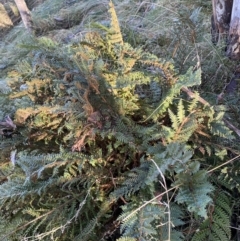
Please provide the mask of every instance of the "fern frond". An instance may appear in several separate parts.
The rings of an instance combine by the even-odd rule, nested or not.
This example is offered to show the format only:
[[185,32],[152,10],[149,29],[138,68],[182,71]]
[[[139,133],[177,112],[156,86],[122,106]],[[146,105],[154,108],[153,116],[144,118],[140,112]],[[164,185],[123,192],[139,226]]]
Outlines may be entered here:
[[111,26],[110,31],[111,29],[111,35],[108,40],[109,40],[111,44],[113,44],[120,43],[118,44],[123,45],[123,41],[121,32],[117,16],[113,4],[111,0],[109,3],[109,10],[108,10],[111,16]]
[[164,95],[162,100],[159,105],[148,118],[153,118],[153,120],[155,120],[163,114],[172,103],[174,98],[179,95],[182,87],[187,87],[195,85],[199,85],[201,82],[201,70],[199,69],[196,71],[194,73],[191,67],[186,73],[186,74],[179,77],[179,78]]
[[213,200],[213,204],[210,204],[209,208],[208,217],[205,221],[201,224],[200,229],[193,237],[192,240],[195,241],[201,240],[205,240],[209,239],[212,240],[221,241],[230,240],[231,235],[230,228],[230,221],[229,217],[231,213],[230,203],[229,200],[225,194],[221,192],[214,192]]
[[148,162],[143,162],[141,166],[137,168],[133,169],[128,173],[127,174],[125,180],[121,185],[121,187],[116,189],[111,195],[111,197],[116,198],[118,198],[122,196],[130,196],[133,194],[146,186],[146,180],[148,176],[148,172],[151,176],[150,169],[151,164]]
[[178,104],[178,109],[177,113],[178,123],[182,123],[186,117],[185,109],[183,103],[182,99],[181,99]]
[[137,241],[137,239],[129,237],[124,237],[117,239],[117,241]]
[[206,208],[207,206],[212,200],[210,196],[211,193],[214,189],[213,185],[207,180],[207,175],[206,171],[202,170],[199,170],[199,163],[195,162],[193,162],[188,165],[188,174],[184,173],[180,173],[176,175],[177,181],[176,179],[175,185],[180,185],[179,190],[179,191],[176,197],[176,201],[179,203],[185,203],[187,206],[189,211],[198,214],[198,215],[206,218],[207,216],[207,212]]

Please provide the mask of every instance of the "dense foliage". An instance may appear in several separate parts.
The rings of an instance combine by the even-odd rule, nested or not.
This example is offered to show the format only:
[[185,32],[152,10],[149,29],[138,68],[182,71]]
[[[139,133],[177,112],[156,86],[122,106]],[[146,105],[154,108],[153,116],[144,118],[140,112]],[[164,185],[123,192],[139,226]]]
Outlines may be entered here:
[[[216,55],[205,55],[205,46],[200,46],[202,30],[200,9],[196,8],[189,14],[189,8],[183,8],[173,28],[176,38],[161,34],[152,38],[152,42],[146,42],[147,36],[125,26],[121,29],[113,4],[110,0],[108,10],[109,20],[93,23],[80,40],[66,43],[43,36],[37,31],[35,36],[29,36],[19,43],[19,55],[24,56],[7,74],[1,82],[0,111],[1,154],[0,189],[0,239],[8,241],[21,240],[107,240],[129,241],[200,240],[235,240],[235,233],[231,227],[237,227],[239,201],[239,164],[235,161],[239,156],[239,148],[237,144],[239,139],[236,118],[239,114],[237,96],[235,91],[223,99],[223,94],[217,99],[215,91],[222,88],[221,84],[212,86],[206,80],[212,76],[216,79],[222,67],[218,66],[219,72],[215,73],[214,69],[220,62],[216,60],[211,66],[200,59],[202,53],[207,63],[222,52],[216,47]],[[197,52],[197,65],[190,57],[194,48],[203,52]],[[219,61],[227,66],[232,68],[227,59]],[[174,48],[172,59],[166,53]],[[95,4],[91,3],[86,9],[90,11]],[[140,5],[139,12],[148,11]],[[157,9],[152,9],[151,16],[156,14]],[[177,36],[184,29],[184,35]]]

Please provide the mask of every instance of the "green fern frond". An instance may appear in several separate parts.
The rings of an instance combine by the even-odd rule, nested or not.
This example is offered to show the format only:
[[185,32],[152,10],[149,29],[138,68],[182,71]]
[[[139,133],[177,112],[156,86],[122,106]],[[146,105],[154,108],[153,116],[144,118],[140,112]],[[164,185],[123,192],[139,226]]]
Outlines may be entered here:
[[179,126],[178,117],[169,109],[168,108],[168,113],[170,118],[172,122],[172,126],[175,131],[177,131]]
[[[153,226],[153,222],[160,219],[164,216],[164,210],[161,206],[157,205],[150,205],[150,204],[145,207],[141,209],[138,213],[127,219],[121,226],[121,232],[123,236],[136,237],[140,238],[145,241],[151,236],[156,236],[157,232]],[[124,219],[125,216],[127,216],[131,215],[131,212],[135,210],[133,205],[130,209],[130,205],[123,207],[124,214],[121,215],[119,219],[120,220]]]
[[182,87],[190,87],[194,85],[199,85],[201,82],[201,70],[199,69],[196,71],[194,73],[191,67],[186,73],[186,74],[179,77],[179,78],[164,95],[162,98],[163,98],[159,105],[152,113],[148,118],[149,119],[150,117],[154,119],[152,120],[155,120],[163,114],[172,103],[174,98],[179,95]]
[[137,241],[137,239],[129,237],[124,237],[117,239],[117,241]]
[[161,170],[161,171],[164,175],[166,171],[175,172],[179,173],[185,170],[186,170],[186,164],[190,161],[193,154],[191,150],[188,147],[181,143],[171,143],[165,148],[167,149],[163,150],[160,153],[158,149],[149,149],[149,153],[157,164]]
[[90,220],[92,221],[89,221],[87,226],[82,230],[81,229],[81,234],[76,236],[73,240],[76,241],[81,240],[85,241],[89,240],[89,237],[93,235],[92,232],[95,228],[96,227],[98,222],[98,218],[96,217],[97,218]]
[[121,185],[121,187],[116,189],[111,195],[112,198],[118,198],[122,196],[129,196],[133,195],[136,191],[138,191],[146,186],[146,180],[148,176],[149,175],[153,174],[148,172],[150,172],[150,167],[151,163],[147,162],[143,162],[141,166],[137,168],[133,169],[128,173],[127,174],[125,180]]
[[188,105],[188,112],[190,113],[194,111],[196,108],[197,110],[197,107],[199,103],[198,100],[200,99],[198,97],[200,96],[198,92],[194,92],[194,97],[190,102]]
[[[146,241],[150,239],[154,241],[163,240],[167,240],[170,234],[171,240],[175,241],[179,240],[183,240],[184,235],[179,231],[175,229],[185,223],[181,220],[183,214],[180,209],[177,205],[170,203],[171,220],[168,220],[168,216],[166,208],[164,205],[154,204],[149,204],[145,207],[144,207],[136,213],[134,210],[135,206],[130,204],[123,207],[123,214],[119,218],[119,220],[124,220],[121,226],[121,232],[123,236],[132,237],[136,237],[142,240],[146,240]],[[169,225],[171,226],[170,231],[171,231],[169,234]],[[153,226],[157,226],[157,230],[156,228],[155,231]]]
[[176,180],[175,185],[180,185],[178,193],[175,200],[179,203],[185,203],[189,211],[197,214],[197,215],[207,218],[207,212],[206,208],[208,204],[212,201],[210,195],[214,189],[213,185],[207,180],[207,172],[203,170],[199,170],[200,164],[196,161],[189,164],[187,169],[187,173],[182,172],[176,175]]
[[108,10],[111,16],[111,26],[110,31],[111,29],[111,35],[108,40],[109,40],[111,44],[113,44],[120,43],[118,44],[123,45],[123,42],[122,35],[118,21],[118,18],[116,14],[114,6],[111,0],[109,3],[109,10]]
[[230,228],[230,221],[229,217],[231,213],[230,202],[227,196],[222,192],[214,192],[213,201],[213,203],[209,205],[208,214],[208,218],[201,224],[200,229],[193,237],[192,239],[193,241],[204,240],[208,240],[225,241],[230,240],[231,235]]
[[210,123],[210,129],[212,134],[215,135],[231,140],[232,139],[234,139],[234,137],[231,130],[230,130],[222,120],[216,120],[215,122],[215,120]]
[[181,99],[178,104],[178,109],[177,113],[178,123],[182,123],[186,117],[185,109],[183,104],[183,100]]
[[216,183],[218,183],[222,185],[228,189],[228,190],[232,190],[235,188],[239,190],[240,190],[240,184],[239,186],[240,181],[239,172],[239,164],[238,162],[234,162],[232,166],[223,168],[221,171],[220,176],[219,174],[218,178],[214,178],[216,179]]

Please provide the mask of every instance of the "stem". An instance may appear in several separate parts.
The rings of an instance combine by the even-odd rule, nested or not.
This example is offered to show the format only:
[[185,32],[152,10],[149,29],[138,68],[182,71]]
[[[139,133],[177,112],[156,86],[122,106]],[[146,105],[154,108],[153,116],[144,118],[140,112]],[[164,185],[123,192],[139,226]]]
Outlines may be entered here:
[[[171,214],[170,205],[170,201],[169,197],[168,192],[166,193],[167,199],[167,205],[166,205],[168,210],[167,214],[168,214],[168,240],[171,240]],[[168,190],[167,187],[165,178],[162,172],[159,167],[153,159],[150,160],[153,162],[161,176],[163,180],[163,184],[162,182],[160,182],[162,186],[165,190],[166,191]]]
[[136,209],[126,217],[121,221],[124,222],[134,214],[141,210],[141,209],[150,203],[151,203],[155,200],[158,199],[163,195],[179,187],[181,185],[176,185],[178,186],[173,187],[162,193],[156,196],[150,200],[145,202],[145,203],[138,208]]

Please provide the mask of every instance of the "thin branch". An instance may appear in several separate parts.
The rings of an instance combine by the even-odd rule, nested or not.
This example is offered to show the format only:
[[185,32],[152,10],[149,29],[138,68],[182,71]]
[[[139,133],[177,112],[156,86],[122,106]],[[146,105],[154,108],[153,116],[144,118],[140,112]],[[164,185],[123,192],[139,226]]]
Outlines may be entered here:
[[210,104],[205,100],[201,97],[196,95],[195,93],[190,90],[186,87],[182,87],[181,90],[185,92],[186,94],[187,92],[187,95],[191,98],[197,98],[199,102],[207,106],[210,106]]
[[227,120],[225,119],[223,119],[224,123],[232,130],[240,137],[240,130],[238,129],[232,124]]
[[223,163],[216,167],[215,167],[207,172],[208,173],[210,173],[218,169],[223,166],[227,165],[229,163],[234,161],[240,157],[240,155],[237,156]]
[[26,239],[31,239],[32,241],[37,240],[41,240],[45,237],[51,234],[55,233],[59,230],[61,230],[63,232],[70,223],[74,220],[76,221],[77,217],[78,217],[80,212],[82,208],[86,203],[86,201],[90,193],[90,189],[87,193],[87,194],[84,199],[79,205],[79,207],[74,216],[63,225],[56,227],[53,229],[49,231],[44,233],[38,234],[36,236],[26,237]]
[[163,195],[179,187],[180,185],[180,184],[176,186],[171,188],[164,192],[156,196],[150,200],[145,202],[145,203],[136,209],[132,212],[126,217],[121,221],[124,222],[133,215],[139,211],[144,207],[150,203],[151,203],[155,200],[158,199]]
[[[167,191],[166,195],[167,197],[167,205],[164,206],[167,206],[168,212],[167,211],[168,217],[168,240],[172,239],[171,238],[171,223],[172,225],[171,218],[170,202],[169,196]],[[164,176],[161,170],[157,164],[153,159],[150,160],[153,162],[157,169],[160,174],[161,177],[163,181],[163,182],[164,183],[160,182],[165,191],[169,190],[167,188],[167,186],[166,181]]]
[[15,229],[15,230],[7,234],[3,237],[2,238],[4,239],[10,236],[18,231],[24,229],[22,228],[26,228],[29,225],[44,217],[49,215],[57,210],[71,202],[72,202],[73,199],[70,199],[70,200],[61,205],[54,209],[34,219]]

